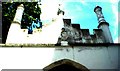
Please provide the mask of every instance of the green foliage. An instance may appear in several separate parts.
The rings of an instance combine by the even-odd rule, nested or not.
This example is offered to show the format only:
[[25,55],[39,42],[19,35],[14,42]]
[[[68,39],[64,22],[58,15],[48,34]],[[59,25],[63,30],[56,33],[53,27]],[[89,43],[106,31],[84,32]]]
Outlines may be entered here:
[[3,2],[3,24],[5,20],[6,22],[6,20],[10,22],[11,23],[12,22],[15,15],[16,11],[18,5],[23,4],[25,9],[24,10],[23,16],[21,17],[23,17],[21,23],[22,21],[21,27],[25,25],[28,26],[30,23],[31,25],[31,23],[34,19],[35,21],[37,17],[39,20],[40,17],[41,9],[38,7],[37,2],[17,2],[9,3],[5,2],[4,4]]
[[[30,1],[30,2],[37,2],[38,0],[3,0],[2,2],[12,2],[13,1],[13,2],[27,2]],[[40,1],[40,0],[39,0]]]
[[2,35],[3,37],[3,41],[5,42],[7,35],[10,25],[12,22],[14,18],[17,8],[20,4],[23,4],[24,6],[24,11],[21,22],[21,28],[27,28],[27,26],[30,26],[33,20],[34,22],[36,19],[37,18],[40,20],[41,9],[39,8],[37,2],[12,2],[14,3],[6,2],[2,2],[2,32],[5,32],[1,34],[4,34]]

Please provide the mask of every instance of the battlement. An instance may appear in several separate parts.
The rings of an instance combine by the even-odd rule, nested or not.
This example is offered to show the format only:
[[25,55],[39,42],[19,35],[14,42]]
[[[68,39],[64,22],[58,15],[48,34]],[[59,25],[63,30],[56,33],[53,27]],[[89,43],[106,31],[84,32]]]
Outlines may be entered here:
[[[64,27],[60,30],[62,30],[61,33],[60,38],[58,38],[58,40],[57,44],[61,44],[62,41],[64,41],[68,43],[69,44],[84,43],[105,43],[105,38],[104,38],[102,29],[93,29],[93,34],[90,34],[89,29],[82,29],[80,28],[80,24],[72,23],[71,24],[71,19],[63,19]],[[37,28],[35,29],[34,29],[32,34],[28,34],[28,29],[21,29],[23,33],[23,34],[27,35],[24,37],[31,39],[33,38],[30,36],[37,37],[37,34],[39,36],[42,31],[42,28]]]
[[61,36],[61,40],[59,37],[59,40],[58,40],[60,44],[60,39],[61,41],[65,41],[65,37],[67,37],[66,40],[67,42],[71,44],[72,43],[105,43],[104,37],[102,29],[93,29],[93,34],[90,34],[89,29],[82,29],[80,28],[80,24],[75,24],[71,23],[71,19],[63,19],[64,23],[64,31],[61,32],[61,35],[65,35],[63,36]]

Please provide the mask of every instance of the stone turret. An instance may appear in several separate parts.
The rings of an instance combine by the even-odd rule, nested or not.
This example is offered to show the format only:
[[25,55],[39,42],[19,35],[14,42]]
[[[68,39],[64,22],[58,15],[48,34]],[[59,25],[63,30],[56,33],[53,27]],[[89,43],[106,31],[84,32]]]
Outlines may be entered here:
[[102,11],[102,8],[100,6],[96,6],[98,7],[95,7],[94,12],[96,13],[98,20],[99,26],[98,24],[98,29],[102,29],[105,40],[105,43],[113,43],[112,37],[109,29],[109,22],[108,24],[104,18]]
[[18,6],[16,12],[13,22],[11,24],[7,37],[6,43],[21,43],[22,41],[21,36],[22,38],[21,31],[21,21],[24,9],[24,8],[23,4],[22,4]]

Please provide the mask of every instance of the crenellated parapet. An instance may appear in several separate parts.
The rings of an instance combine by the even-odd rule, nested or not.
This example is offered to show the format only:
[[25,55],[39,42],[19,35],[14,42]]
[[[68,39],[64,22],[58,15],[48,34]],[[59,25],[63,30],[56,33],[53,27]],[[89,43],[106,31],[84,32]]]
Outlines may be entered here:
[[65,41],[69,43],[68,44],[84,43],[113,43],[113,42],[110,30],[109,29],[109,22],[108,24],[104,18],[104,16],[102,12],[102,8],[100,6],[96,6],[94,9],[95,14],[96,13],[99,25],[98,24],[98,29],[93,29],[93,34],[90,34],[89,29],[82,29],[80,28],[80,24],[71,23],[71,19],[63,19],[64,25],[63,29],[62,30],[61,35],[58,41],[59,41],[58,44],[61,44],[60,41],[64,41],[65,43]]
[[77,24],[71,23],[71,19],[63,19],[64,22],[64,26],[61,31],[61,35],[58,41],[59,41],[60,44],[60,41],[65,41],[71,44],[78,43],[105,43],[105,40],[102,29],[93,29],[93,34],[90,34],[89,29],[82,29],[80,28],[80,24]]

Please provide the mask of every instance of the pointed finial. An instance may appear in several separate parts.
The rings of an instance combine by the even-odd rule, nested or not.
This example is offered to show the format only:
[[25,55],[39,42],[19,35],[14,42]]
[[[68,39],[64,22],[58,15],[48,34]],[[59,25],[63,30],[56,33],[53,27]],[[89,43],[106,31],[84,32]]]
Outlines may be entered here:
[[57,14],[58,16],[61,12],[64,16],[64,12],[61,8],[61,4],[59,4],[59,6]]

